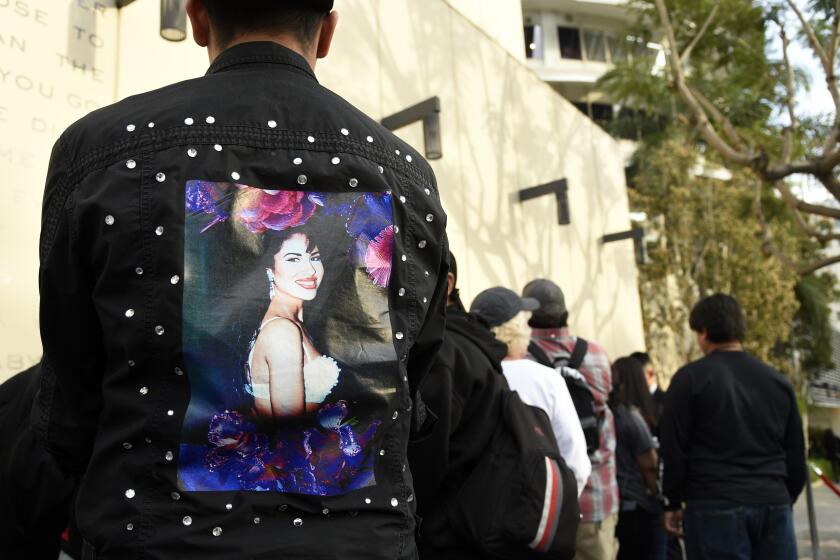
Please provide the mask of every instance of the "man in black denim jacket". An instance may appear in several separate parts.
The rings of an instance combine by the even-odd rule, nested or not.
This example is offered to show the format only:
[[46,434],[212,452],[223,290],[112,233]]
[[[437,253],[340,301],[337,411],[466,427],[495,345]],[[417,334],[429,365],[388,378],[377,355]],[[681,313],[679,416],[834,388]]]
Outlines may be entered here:
[[[415,558],[415,503],[405,457],[410,432],[418,423],[413,397],[443,335],[447,252],[445,221],[432,171],[420,154],[317,82],[312,71],[316,60],[327,55],[337,20],[331,1],[234,3],[224,0],[189,0],[188,9],[197,43],[208,48],[212,63],[206,76],[128,99],[91,114],[69,128],[55,144],[47,178],[40,248],[41,329],[44,352],[43,379],[32,413],[32,434],[66,476],[79,478],[75,512],[86,558]],[[7,475],[26,479],[26,465],[18,461]]]

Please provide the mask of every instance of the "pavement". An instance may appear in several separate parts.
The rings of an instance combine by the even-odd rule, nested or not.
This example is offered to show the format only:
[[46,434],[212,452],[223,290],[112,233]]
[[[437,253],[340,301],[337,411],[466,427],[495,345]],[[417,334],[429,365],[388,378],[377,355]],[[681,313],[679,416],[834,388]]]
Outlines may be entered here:
[[[819,560],[840,560],[840,498],[821,482],[813,485],[813,489],[819,542]],[[803,492],[794,507],[794,524],[797,540],[800,560],[817,560],[812,552],[807,510],[807,502],[805,492]]]

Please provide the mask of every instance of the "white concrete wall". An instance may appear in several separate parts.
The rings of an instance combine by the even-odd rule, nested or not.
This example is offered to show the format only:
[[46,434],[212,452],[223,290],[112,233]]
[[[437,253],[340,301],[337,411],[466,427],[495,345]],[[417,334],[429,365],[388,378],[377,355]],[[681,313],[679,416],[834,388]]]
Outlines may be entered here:
[[[340,26],[332,54],[315,68],[322,82],[377,119],[437,94],[442,100],[443,159],[433,163],[448,214],[451,246],[459,258],[461,282],[466,302],[487,286],[502,284],[518,290],[530,279],[540,276],[554,278],[567,292],[573,327],[582,335],[602,342],[613,357],[641,348],[644,341],[632,241],[601,246],[600,236],[630,228],[621,153],[616,142],[542,82],[521,59],[476,25],[475,18],[487,16],[486,3],[451,0],[339,0]],[[0,129],[8,138],[23,134],[33,155],[27,167],[0,159],[0,173],[26,183],[27,203],[13,211],[5,207],[0,231],[14,232],[15,244],[3,235],[1,267],[12,250],[17,257],[12,268],[0,269],[0,359],[13,354],[38,358],[36,270],[39,203],[50,145],[66,123],[83,111],[60,110],[50,134],[27,133],[27,121],[12,107],[0,113]],[[119,27],[120,49],[112,48],[107,68],[113,74],[119,52],[119,74],[110,87],[101,87],[90,80],[79,82],[79,90],[103,103],[116,94],[119,98],[205,73],[207,56],[190,41],[174,44],[159,39],[157,2],[138,1],[121,11]],[[566,177],[569,183],[572,225],[558,226],[556,205],[552,197],[519,204],[515,197],[519,189]],[[58,82],[48,48],[43,57],[21,56],[19,71],[35,67],[40,75]],[[409,143],[422,148],[422,130],[418,124],[398,131]],[[40,115],[40,106],[31,94],[20,100],[30,117]],[[0,108],[10,104],[5,100],[13,87],[0,80]],[[0,35],[15,29],[4,13],[0,15]],[[101,18],[116,35],[115,14],[107,11]],[[55,10],[55,26],[67,28],[67,19]],[[509,23],[521,41],[521,19]],[[19,369],[1,364],[0,378]],[[480,6],[469,19],[461,13]],[[6,56],[0,58],[0,70],[6,65]],[[61,85],[73,83],[68,75]]]
[[91,110],[111,103],[115,96],[117,37],[117,14],[113,0],[0,0],[0,179],[0,356],[0,381],[40,359],[40,344],[38,330],[38,244],[43,186],[52,145],[64,128]]
[[522,0],[444,0],[451,6],[471,21],[479,28],[497,42],[513,56],[521,60],[525,58],[522,18]]

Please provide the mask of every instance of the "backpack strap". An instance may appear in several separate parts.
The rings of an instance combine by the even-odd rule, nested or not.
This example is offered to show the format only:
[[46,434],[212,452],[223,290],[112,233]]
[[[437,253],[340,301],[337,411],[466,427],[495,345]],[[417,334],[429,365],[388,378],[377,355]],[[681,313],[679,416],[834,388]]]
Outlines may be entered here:
[[537,343],[532,340],[528,346],[528,351],[531,356],[539,363],[545,366],[549,367],[553,369],[554,365],[548,355],[541,349]]
[[582,364],[588,350],[588,342],[581,338],[577,338],[576,342],[568,361],[568,367],[578,370]]

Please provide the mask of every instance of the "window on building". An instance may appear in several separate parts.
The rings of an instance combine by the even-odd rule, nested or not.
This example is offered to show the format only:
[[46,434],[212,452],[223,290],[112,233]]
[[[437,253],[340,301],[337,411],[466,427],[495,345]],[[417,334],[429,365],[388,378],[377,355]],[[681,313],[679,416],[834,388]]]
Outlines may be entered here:
[[606,39],[611,64],[619,64],[627,62],[627,42],[624,38],[620,38],[612,34],[607,34]]
[[604,34],[602,31],[590,30],[583,30],[583,37],[585,49],[585,56],[587,60],[601,62],[607,62]]
[[639,37],[629,36],[627,40],[633,59],[637,60],[645,57],[649,57],[655,59],[658,53],[658,50],[649,46],[645,40]]
[[557,27],[561,57],[564,59],[582,59],[582,52],[579,28],[561,27]]
[[543,46],[542,25],[527,23],[524,28],[525,42],[526,57],[530,59],[543,59]]
[[572,102],[573,106],[579,110],[582,113],[587,116],[589,116],[589,111],[587,103],[583,102]]
[[591,109],[591,116],[594,121],[602,125],[604,125],[612,120],[613,116],[613,105],[597,103],[593,103],[590,105]]

